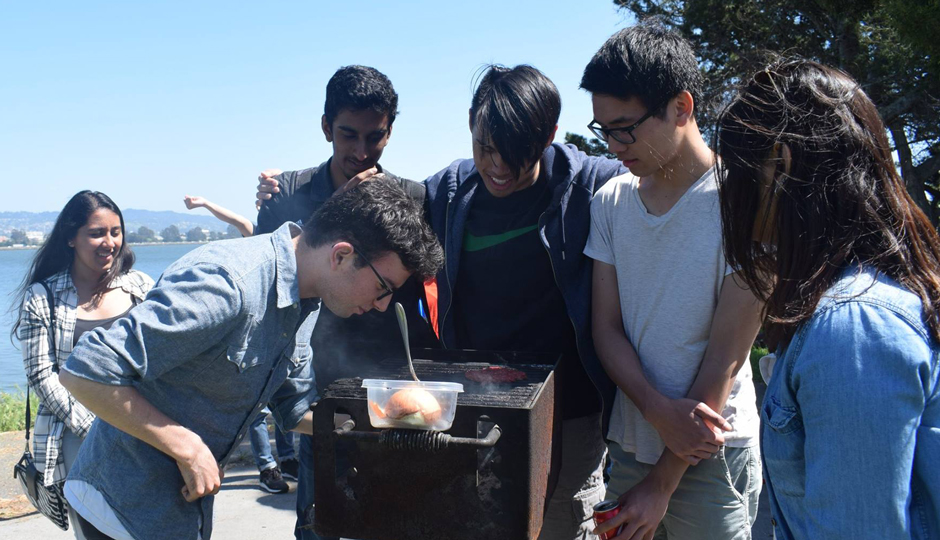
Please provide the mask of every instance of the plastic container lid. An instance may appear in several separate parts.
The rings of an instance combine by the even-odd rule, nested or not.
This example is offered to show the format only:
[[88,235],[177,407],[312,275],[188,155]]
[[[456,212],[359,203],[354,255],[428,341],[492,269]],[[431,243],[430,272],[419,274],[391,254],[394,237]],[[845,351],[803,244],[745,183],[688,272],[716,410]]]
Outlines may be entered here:
[[370,379],[364,379],[362,382],[362,388],[389,389],[420,388],[431,391],[460,392],[464,392],[463,385],[459,383],[432,381],[427,382],[423,381],[419,382],[410,380],[392,380]]

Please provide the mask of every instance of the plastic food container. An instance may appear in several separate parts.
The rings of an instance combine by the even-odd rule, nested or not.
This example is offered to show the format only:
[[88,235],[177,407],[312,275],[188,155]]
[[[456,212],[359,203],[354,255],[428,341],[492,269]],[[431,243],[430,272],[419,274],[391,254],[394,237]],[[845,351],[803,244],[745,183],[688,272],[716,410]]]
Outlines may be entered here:
[[397,428],[442,431],[449,429],[452,425],[456,410],[457,394],[463,391],[463,385],[458,383],[444,382],[421,382],[401,380],[364,379],[361,386],[367,389],[368,406],[371,425],[376,428]]

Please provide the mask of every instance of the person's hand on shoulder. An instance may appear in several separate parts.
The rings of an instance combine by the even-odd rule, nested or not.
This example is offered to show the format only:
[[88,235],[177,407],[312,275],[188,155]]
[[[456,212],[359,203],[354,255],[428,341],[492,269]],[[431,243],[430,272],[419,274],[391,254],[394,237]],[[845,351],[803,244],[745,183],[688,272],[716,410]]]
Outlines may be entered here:
[[348,191],[363,182],[375,178],[384,178],[384,175],[380,174],[375,166],[358,174],[349,180],[342,186],[334,192],[334,196],[339,195]]
[[267,169],[259,173],[255,205],[256,209],[259,210],[264,201],[270,200],[273,194],[280,192],[279,183],[274,177],[281,174],[283,171],[279,169]]

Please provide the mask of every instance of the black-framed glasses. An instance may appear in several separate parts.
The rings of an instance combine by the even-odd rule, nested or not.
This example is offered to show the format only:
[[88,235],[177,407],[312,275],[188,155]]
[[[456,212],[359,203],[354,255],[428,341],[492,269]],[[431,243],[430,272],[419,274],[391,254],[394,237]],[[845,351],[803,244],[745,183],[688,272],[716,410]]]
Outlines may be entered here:
[[659,105],[651,109],[636,122],[630,126],[614,128],[604,128],[597,124],[596,120],[592,120],[587,127],[596,137],[607,143],[610,136],[622,144],[632,144],[636,142],[633,132],[636,128],[646,120],[654,115],[663,105]]
[[389,286],[385,280],[378,272],[361,250],[354,245],[350,244],[356,252],[369,267],[373,272],[384,290],[384,292],[377,297],[374,301],[380,301],[390,296],[396,292],[396,290]]

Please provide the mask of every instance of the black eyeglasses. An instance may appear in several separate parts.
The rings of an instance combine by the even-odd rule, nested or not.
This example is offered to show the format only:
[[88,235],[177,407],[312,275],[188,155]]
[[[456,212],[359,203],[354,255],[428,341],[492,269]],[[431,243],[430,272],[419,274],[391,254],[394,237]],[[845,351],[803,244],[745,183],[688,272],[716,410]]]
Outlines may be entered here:
[[391,288],[384,279],[378,272],[363,252],[354,245],[350,244],[355,251],[370,268],[378,280],[384,291],[384,292],[377,297],[375,301],[380,301],[395,293],[395,289]]
[[662,106],[661,104],[652,108],[635,123],[627,127],[611,128],[604,128],[597,124],[596,120],[592,120],[587,127],[595,136],[605,142],[608,142],[608,137],[612,137],[617,141],[623,144],[632,144],[636,142],[636,139],[632,132],[641,124],[646,120],[654,115]]

